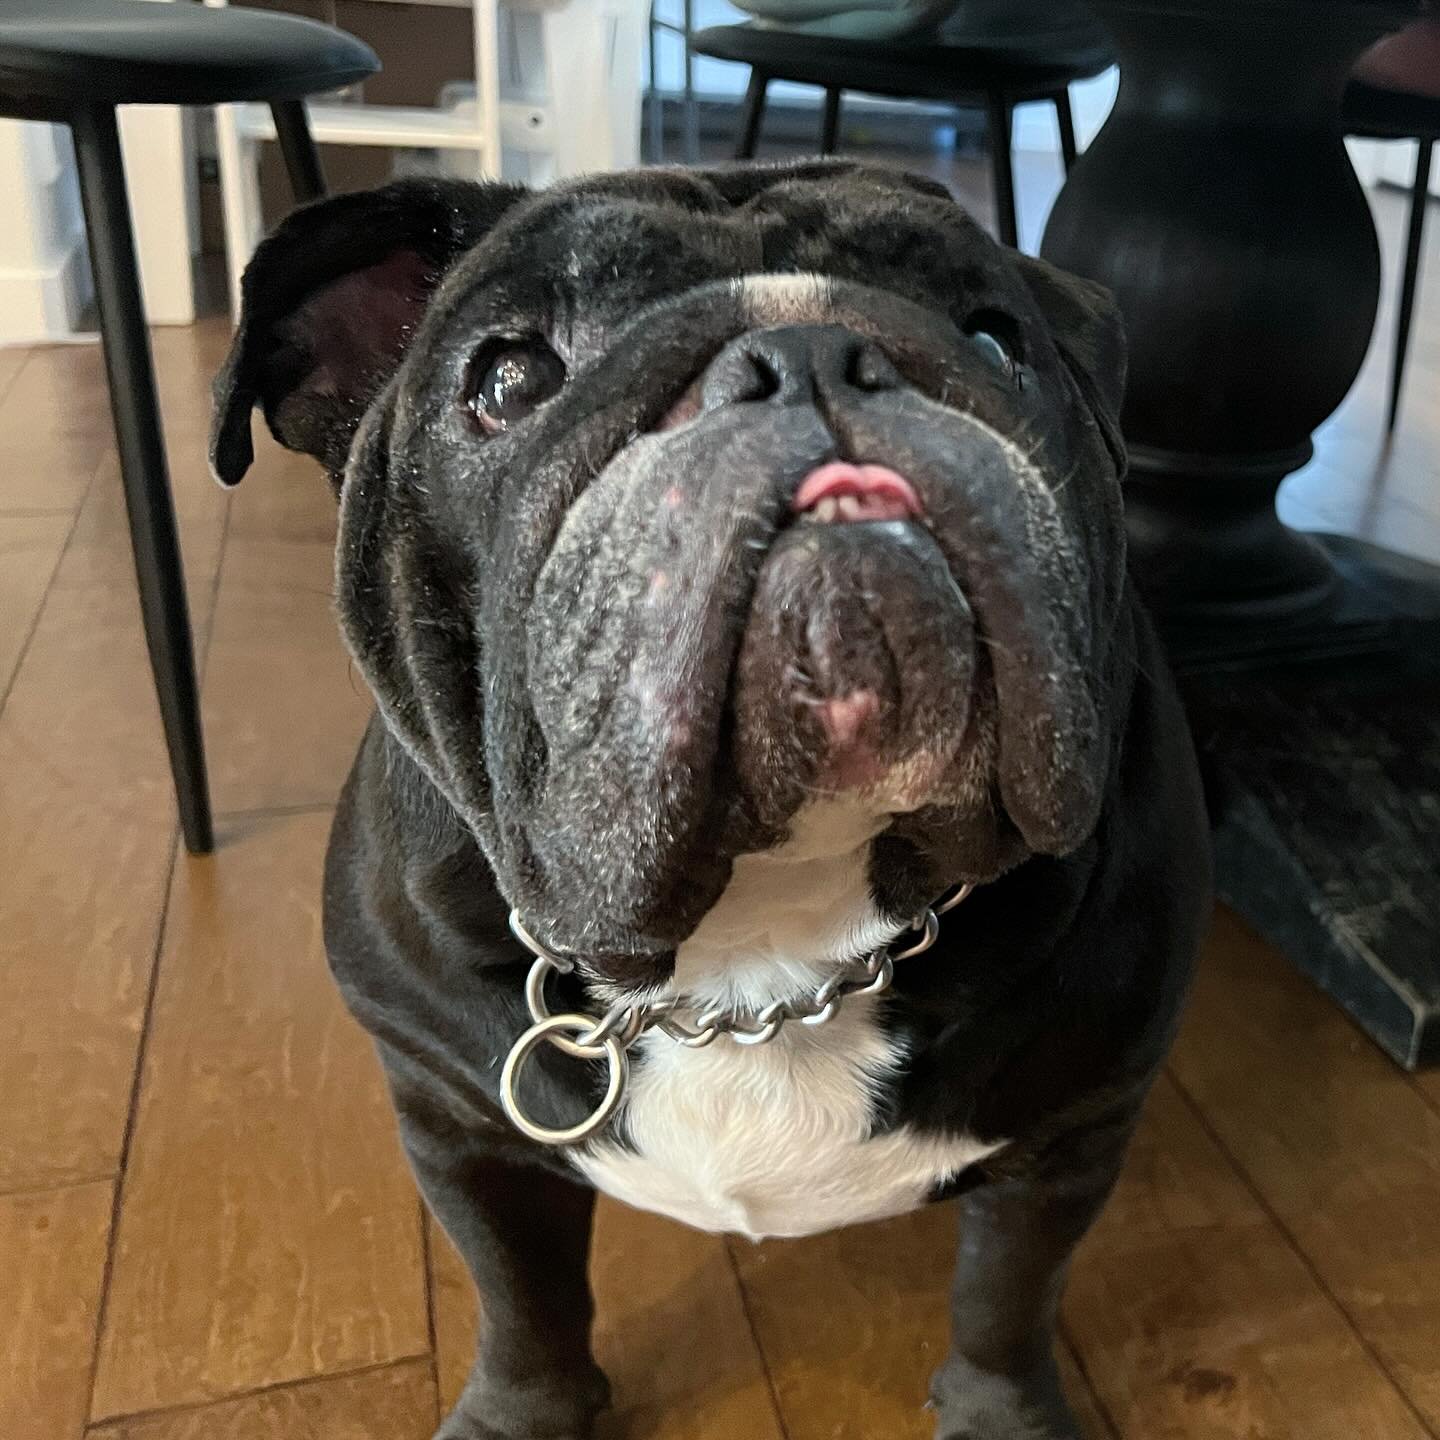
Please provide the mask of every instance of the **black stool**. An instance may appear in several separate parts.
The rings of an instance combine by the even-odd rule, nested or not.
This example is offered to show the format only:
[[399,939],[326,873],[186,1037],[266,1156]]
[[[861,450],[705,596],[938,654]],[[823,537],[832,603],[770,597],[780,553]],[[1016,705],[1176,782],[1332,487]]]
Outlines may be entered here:
[[819,86],[826,92],[819,151],[829,155],[837,143],[842,91],[851,90],[897,98],[934,100],[965,108],[983,107],[987,113],[993,160],[993,181],[1000,237],[1013,247],[1018,241],[1011,143],[1014,108],[1021,104],[1045,100],[1056,106],[1066,170],[1075,159],[1076,144],[1068,84],[1100,74],[1113,63],[1109,42],[1086,9],[1067,0],[969,0],[932,36],[889,41],[843,39],[745,24],[714,27],[696,33],[691,44],[696,53],[752,67],[735,157],[750,158],[755,154],[769,83],[778,79]]
[[301,97],[355,82],[379,70],[373,51],[348,35],[308,20],[266,12],[144,0],[5,0],[0,7],[0,116],[66,124],[73,136],[145,633],[156,685],[186,846],[194,854],[212,850],[213,837],[191,629],[129,211],[115,107],[133,103],[201,105],[269,101],[296,200],[309,201],[324,194],[323,178]]

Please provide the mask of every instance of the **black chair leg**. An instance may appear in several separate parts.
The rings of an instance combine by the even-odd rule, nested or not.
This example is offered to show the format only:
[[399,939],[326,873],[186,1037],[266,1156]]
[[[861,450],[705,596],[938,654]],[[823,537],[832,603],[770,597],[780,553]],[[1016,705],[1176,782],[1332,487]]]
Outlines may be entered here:
[[694,19],[694,0],[684,0],[682,8],[682,24],[684,31],[683,84],[684,105],[683,128],[683,154],[686,164],[696,164],[700,157],[699,111],[696,97],[694,75],[694,53],[692,47],[692,38],[695,32]]
[[662,163],[664,152],[663,124],[664,120],[659,89],[658,58],[659,40],[661,32],[657,22],[656,6],[657,0],[651,0],[648,17],[648,94],[647,123],[648,161],[653,164]]
[[755,156],[765,105],[769,78],[757,69],[752,69],[743,108],[740,134],[736,145],[735,159],[751,159]]
[[114,109],[99,107],[79,110],[70,117],[101,327],[104,353],[146,639],[155,681],[186,847],[193,854],[209,853],[214,845],[191,629],[152,361],[133,240],[124,169]]
[[1429,187],[1433,163],[1434,139],[1427,138],[1420,141],[1412,190],[1404,273],[1398,313],[1396,341],[1392,365],[1392,379],[1387,428],[1393,432],[1396,426],[1410,341],[1414,306],[1424,248],[1424,232],[1429,200]]
[[988,120],[997,226],[1003,243],[1013,248],[1018,248],[1018,229],[1013,167],[1012,142],[1013,109],[1007,97],[999,93],[993,93],[987,98]]
[[827,88],[825,94],[820,143],[820,155],[827,156],[834,154],[837,146],[841,104],[841,91],[837,88]]
[[1078,153],[1072,106],[1068,88],[1056,93],[1054,100],[1060,137],[1064,168],[1067,175],[1073,166]]
[[278,140],[295,201],[301,205],[323,198],[328,192],[319,154],[310,130],[304,102],[299,100],[272,102],[271,110]]

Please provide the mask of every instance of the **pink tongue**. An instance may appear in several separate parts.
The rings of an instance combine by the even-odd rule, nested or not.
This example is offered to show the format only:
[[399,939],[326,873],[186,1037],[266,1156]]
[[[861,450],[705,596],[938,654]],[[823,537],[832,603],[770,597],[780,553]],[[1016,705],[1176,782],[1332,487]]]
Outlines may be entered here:
[[885,466],[834,461],[818,467],[806,477],[794,495],[791,506],[797,514],[812,511],[827,499],[837,502],[826,518],[840,521],[917,519],[924,511],[914,487],[897,472]]

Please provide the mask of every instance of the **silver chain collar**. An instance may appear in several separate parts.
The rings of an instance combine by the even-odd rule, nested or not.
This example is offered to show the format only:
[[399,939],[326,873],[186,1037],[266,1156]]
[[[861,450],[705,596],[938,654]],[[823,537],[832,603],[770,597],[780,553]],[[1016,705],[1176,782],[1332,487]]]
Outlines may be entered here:
[[[760,1046],[774,1041],[789,1020],[816,1027],[829,1023],[849,997],[883,994],[893,982],[895,964],[929,950],[939,937],[940,918],[970,896],[975,886],[966,883],[955,888],[919,914],[905,933],[839,968],[810,994],[776,1001],[755,1012],[711,1008],[700,1011],[691,1024],[681,1016],[698,1008],[682,994],[649,1001],[618,1000],[601,1016],[575,1012],[554,1015],[547,1006],[543,992],[550,973],[573,973],[575,962],[550,950],[526,928],[517,911],[510,912],[510,930],[536,957],[526,980],[525,996],[532,1023],[510,1049],[499,1081],[502,1106],[513,1125],[528,1138],[550,1146],[576,1145],[589,1140],[607,1125],[622,1104],[629,1080],[628,1052],[646,1033],[657,1029],[675,1043],[698,1050],[724,1035],[740,1045]],[[524,1113],[516,1087],[525,1063],[543,1041],[576,1059],[608,1061],[607,1091],[594,1112],[573,1127],[558,1129],[540,1125]],[[908,934],[920,937],[904,945]]]

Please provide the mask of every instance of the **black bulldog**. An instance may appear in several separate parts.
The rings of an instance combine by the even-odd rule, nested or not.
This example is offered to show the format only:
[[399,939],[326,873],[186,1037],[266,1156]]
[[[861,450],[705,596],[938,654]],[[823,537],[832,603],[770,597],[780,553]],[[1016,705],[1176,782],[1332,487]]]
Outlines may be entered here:
[[1208,849],[1194,757],[1163,658],[1127,579],[1121,504],[1123,335],[1105,292],[992,243],[939,185],[874,167],[820,163],[599,177],[536,194],[501,185],[407,182],[302,210],[261,247],[244,280],[244,320],[218,387],[214,469],[229,484],[248,468],[254,405],[282,443],[320,459],[339,493],[338,610],[345,637],[378,702],[333,827],[326,882],[326,940],[340,987],[380,1050],[416,1176],[482,1289],[487,1329],[466,1391],[438,1434],[451,1440],[582,1440],[607,1396],[589,1349],[588,1234],[595,1189],[714,1231],[792,1236],[898,1213],[945,1194],[963,1195],[951,1350],[932,1388],[943,1440],[1071,1440],[1079,1434],[1057,1383],[1052,1330],[1068,1257],[1104,1202],[1175,1022],[1209,903]]

